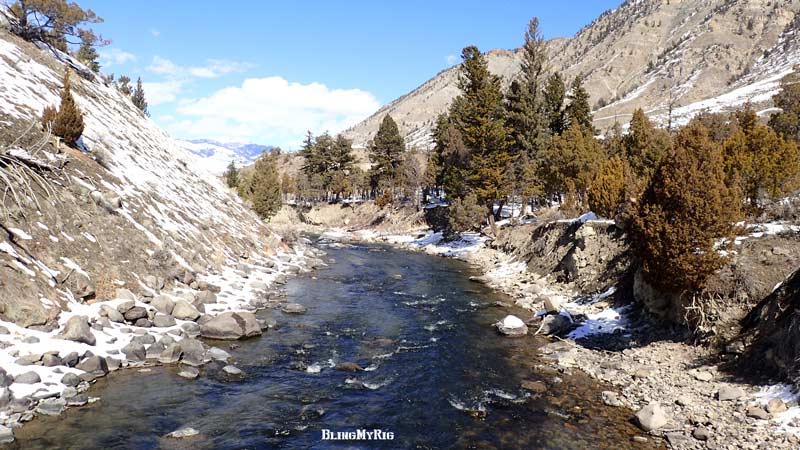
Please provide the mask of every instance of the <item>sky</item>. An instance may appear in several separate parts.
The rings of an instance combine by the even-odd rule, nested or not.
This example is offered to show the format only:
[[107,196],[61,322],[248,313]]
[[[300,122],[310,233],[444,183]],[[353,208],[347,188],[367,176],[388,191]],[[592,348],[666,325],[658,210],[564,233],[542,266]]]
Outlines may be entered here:
[[82,7],[93,9],[105,22],[93,27],[113,43],[100,49],[102,72],[142,78],[152,118],[175,137],[277,145],[290,150],[298,146],[306,131],[336,133],[356,124],[385,104],[417,87],[440,71],[458,62],[462,47],[475,44],[482,50],[519,48],[528,20],[537,15],[546,38],[570,37],[604,11],[616,7],[621,0],[596,0],[430,1],[409,0],[400,2],[362,1],[241,1],[230,3],[201,0],[141,0],[134,2],[99,0],[77,0]]

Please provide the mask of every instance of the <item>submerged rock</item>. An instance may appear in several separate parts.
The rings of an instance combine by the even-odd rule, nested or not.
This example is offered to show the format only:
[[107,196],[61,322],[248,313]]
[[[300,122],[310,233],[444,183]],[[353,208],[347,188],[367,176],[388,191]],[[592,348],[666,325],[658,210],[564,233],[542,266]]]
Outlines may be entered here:
[[290,303],[285,305],[282,309],[283,312],[289,314],[302,314],[307,312],[307,308],[301,304],[295,303]]
[[196,379],[199,375],[199,370],[195,367],[188,366],[184,366],[178,371],[177,375],[187,379]]
[[514,337],[527,335],[528,330],[527,325],[519,318],[513,315],[509,315],[495,324],[501,334]]
[[198,435],[200,432],[195,429],[190,427],[186,427],[172,432],[166,435],[167,437],[172,438],[178,438],[176,439],[192,437]]
[[236,367],[232,365],[226,365],[223,369],[223,370],[226,374],[231,375],[237,376],[243,374],[243,371]]

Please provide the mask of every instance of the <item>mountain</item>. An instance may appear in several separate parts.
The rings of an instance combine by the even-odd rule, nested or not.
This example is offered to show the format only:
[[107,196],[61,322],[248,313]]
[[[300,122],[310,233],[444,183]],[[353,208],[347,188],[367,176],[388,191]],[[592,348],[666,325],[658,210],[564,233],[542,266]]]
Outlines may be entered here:
[[219,141],[204,139],[195,139],[193,140],[177,140],[177,143],[184,149],[199,157],[194,160],[196,164],[212,174],[219,175],[223,173],[230,162],[234,161],[238,168],[252,164],[264,151],[272,150],[272,146],[261,145],[249,143],[219,142]]
[[[701,110],[719,111],[751,102],[762,113],[770,112],[771,96],[777,91],[778,81],[800,62],[800,15],[800,0],[629,0],[617,8],[606,12],[570,38],[557,38],[548,42],[552,71],[561,71],[568,80],[581,75],[595,109],[595,125],[601,130],[608,130],[615,122],[626,123],[635,109],[642,108],[653,118],[662,124],[668,123],[671,104],[674,122],[682,123]],[[438,114],[446,111],[453,98],[457,95],[458,66],[442,71],[416,89],[384,106],[373,115],[344,132],[358,146],[363,146],[373,136],[385,114],[392,114],[409,144],[428,149],[432,145],[430,131]],[[490,71],[503,77],[506,86],[519,71],[520,57],[519,50],[492,50],[486,53]]]

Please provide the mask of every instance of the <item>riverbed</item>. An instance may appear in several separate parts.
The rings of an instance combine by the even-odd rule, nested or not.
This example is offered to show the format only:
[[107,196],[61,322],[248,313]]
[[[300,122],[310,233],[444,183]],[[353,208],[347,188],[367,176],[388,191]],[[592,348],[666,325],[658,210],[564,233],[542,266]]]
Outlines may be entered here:
[[[329,266],[297,277],[286,285],[287,300],[307,306],[308,312],[300,315],[286,314],[277,309],[260,311],[259,317],[277,322],[277,327],[258,338],[237,343],[208,341],[229,351],[242,375],[227,375],[220,364],[206,365],[197,381],[177,377],[177,367],[156,367],[118,372],[98,381],[88,393],[101,400],[85,407],[70,409],[59,417],[41,417],[17,431],[16,449],[74,448],[131,449],[169,448],[260,449],[384,448],[389,449],[513,449],[660,448],[663,444],[651,437],[644,444],[631,439],[642,432],[630,423],[630,411],[604,406],[599,393],[605,388],[579,372],[557,370],[539,356],[537,348],[548,342],[539,337],[505,338],[495,333],[492,324],[511,312],[527,319],[530,313],[507,306],[509,299],[485,286],[468,280],[475,272],[463,262],[376,245],[354,245],[323,241]],[[322,441],[323,430],[346,432],[361,429],[392,433],[392,441]],[[169,432],[189,426],[199,431],[198,436],[182,439],[165,437]]]

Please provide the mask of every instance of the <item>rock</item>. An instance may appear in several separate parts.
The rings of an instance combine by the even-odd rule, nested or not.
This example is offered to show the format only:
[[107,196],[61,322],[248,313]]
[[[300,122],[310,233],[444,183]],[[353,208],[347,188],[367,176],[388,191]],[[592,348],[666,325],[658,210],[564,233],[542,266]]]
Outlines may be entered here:
[[544,308],[548,314],[556,314],[560,311],[561,307],[561,302],[558,298],[550,296],[544,297]]
[[691,406],[693,402],[692,401],[690,397],[685,395],[681,395],[676,399],[676,403],[680,406]]
[[83,299],[95,296],[95,287],[87,277],[81,274],[75,274],[74,283],[72,290],[73,294],[77,298]]
[[66,401],[62,398],[49,398],[44,400],[40,401],[36,409],[37,413],[50,416],[55,416],[61,414],[64,410],[66,406]]
[[8,375],[6,371],[1,366],[0,368],[0,387],[5,387],[10,386],[13,382],[14,381],[12,376]]
[[710,381],[713,379],[713,375],[709,372],[705,371],[698,371],[693,374],[693,375],[696,380],[706,382]]
[[745,396],[744,392],[741,388],[724,385],[719,388],[717,395],[718,400],[723,401],[729,401],[738,399]]
[[217,298],[216,294],[210,291],[206,290],[198,293],[195,298],[195,303],[206,304],[212,304],[217,302]]
[[512,315],[508,315],[503,319],[495,324],[499,332],[504,335],[513,337],[526,335],[528,331],[528,328],[522,320],[517,317]]
[[[122,288],[118,288],[116,291],[116,298],[119,299],[134,301],[136,300],[136,297],[130,290]],[[120,311],[123,312],[125,311]]]
[[567,330],[571,325],[571,321],[565,316],[559,314],[557,315],[549,315],[544,317],[540,325],[539,331],[546,335],[556,335],[561,334]]
[[156,327],[171,327],[176,325],[175,319],[170,315],[163,314],[157,313],[153,320],[153,325]]
[[140,318],[135,321],[133,325],[137,327],[144,328],[150,328],[154,325],[151,321],[146,318]]
[[791,253],[786,249],[785,248],[776,246],[771,249],[772,254],[778,256],[790,256]]
[[682,432],[669,432],[665,434],[667,442],[670,444],[670,448],[676,449],[681,448],[686,448],[687,445],[691,444],[690,440],[688,436]]
[[188,366],[184,366],[178,371],[177,375],[187,379],[196,379],[199,375],[199,370],[195,367]]
[[623,406],[622,402],[619,398],[617,393],[612,391],[603,391],[601,395],[604,404],[608,406],[617,407]]
[[73,407],[78,406],[83,406],[89,403],[89,397],[85,394],[79,394],[67,399],[67,406],[71,406]]
[[356,372],[364,370],[361,366],[355,363],[351,362],[341,362],[337,364],[336,363],[335,369],[341,371]]
[[10,334],[9,329],[4,326],[0,326],[0,335],[6,335]]
[[158,361],[163,364],[170,364],[175,363],[179,361],[182,355],[182,351],[180,343],[173,343],[166,346],[166,347],[158,358]]
[[123,314],[135,306],[135,301],[133,300],[127,300],[125,301],[120,303],[117,307],[117,311],[121,314]]
[[156,342],[156,337],[150,334],[141,334],[143,335],[136,336],[130,341],[132,342],[136,342],[145,345],[150,345]]
[[38,337],[34,336],[26,336],[22,341],[23,343],[32,344],[39,343],[40,341],[40,339]]
[[139,306],[134,306],[122,314],[127,321],[134,322],[142,318],[147,319],[148,315],[146,308]]
[[161,290],[164,286],[164,280],[156,277],[152,275],[148,275],[143,278],[144,285],[149,288],[157,291]]
[[538,381],[524,381],[520,384],[522,388],[532,392],[541,394],[546,393],[548,389],[546,384],[542,382]]
[[226,365],[223,369],[224,372],[229,375],[238,376],[243,374],[243,372],[238,368],[232,365]]
[[693,430],[692,436],[696,439],[702,441],[707,441],[710,437],[710,433],[708,429],[704,427],[698,427]]
[[229,353],[217,347],[211,347],[206,353],[206,357],[213,360],[223,361],[227,361],[232,357]]
[[96,338],[92,332],[88,322],[88,317],[84,316],[73,316],[66,322],[64,330],[57,336],[60,339],[69,340],[84,343],[90,345],[96,345]]
[[22,384],[33,384],[41,382],[41,379],[37,372],[30,371],[21,374],[14,377],[14,382]]
[[14,439],[13,429],[3,425],[0,425],[0,444],[6,444],[14,442],[15,438]]
[[249,312],[226,312],[210,318],[200,325],[200,333],[202,337],[213,339],[230,340],[235,340],[260,335],[262,332],[254,314]]
[[776,414],[784,412],[788,410],[786,403],[782,400],[777,398],[773,398],[775,399],[770,400],[766,406],[766,411],[772,414]]
[[645,431],[652,431],[661,428],[666,425],[668,421],[666,416],[660,405],[657,403],[651,403],[637,411],[635,416],[640,427]]
[[63,365],[63,361],[57,354],[48,353],[42,356],[42,365],[46,367],[53,367]]
[[10,295],[0,295],[0,311],[3,315],[3,320],[12,322],[21,327],[26,328],[33,326],[46,324],[48,319],[48,311],[43,305],[37,296],[22,295],[18,296]]
[[133,341],[121,349],[127,360],[135,362],[143,362],[146,358],[146,351],[144,345],[135,341]]
[[158,295],[151,300],[150,305],[154,307],[157,311],[163,314],[170,315],[172,314],[175,304],[175,303],[169,296],[165,295]]
[[4,408],[8,405],[12,398],[12,394],[9,388],[0,388],[0,408]]
[[752,405],[747,407],[746,412],[746,416],[754,418],[761,420],[766,420],[770,419],[771,415],[765,410],[761,406]]
[[80,363],[75,367],[86,372],[91,373],[98,376],[103,376],[109,372],[108,366],[106,361],[103,357],[97,356],[90,356]]
[[66,384],[64,385],[74,387],[81,383],[81,379],[76,375],[74,373],[68,372],[61,378],[61,383]]
[[198,324],[191,322],[188,322],[181,324],[181,328],[185,334],[189,337],[198,337],[200,334],[200,327]]
[[198,319],[200,317],[200,313],[195,307],[188,303],[184,300],[178,300],[175,304],[173,309],[172,314],[176,319],[183,320],[189,320],[193,321]]
[[295,303],[288,303],[281,309],[284,313],[291,314],[302,314],[308,311],[305,306]]
[[115,371],[121,368],[122,366],[122,360],[116,358],[108,357],[107,356],[106,361],[109,371]]
[[116,323],[120,323],[124,322],[124,318],[122,314],[118,310],[107,305],[101,305],[100,312],[101,316],[105,316],[111,321]]
[[186,338],[179,342],[183,353],[181,361],[185,364],[193,366],[199,366],[203,364],[205,360],[204,357],[206,353],[202,343],[196,339],[190,338]]
[[648,441],[648,439],[646,437],[637,435],[632,438],[633,441],[639,443],[647,443]]
[[156,359],[160,358],[161,354],[166,350],[166,346],[160,342],[156,342],[148,347],[146,351],[146,359]]
[[632,376],[635,378],[644,379],[644,378],[648,378],[653,375],[654,371],[652,368],[647,367],[643,367],[638,369],[634,372]]
[[192,437],[197,435],[200,433],[195,429],[190,427],[186,427],[172,432],[166,435],[166,437],[179,439]]
[[77,364],[79,360],[79,356],[77,352],[70,352],[70,353],[63,357],[62,359],[65,365],[69,367],[73,367]]

